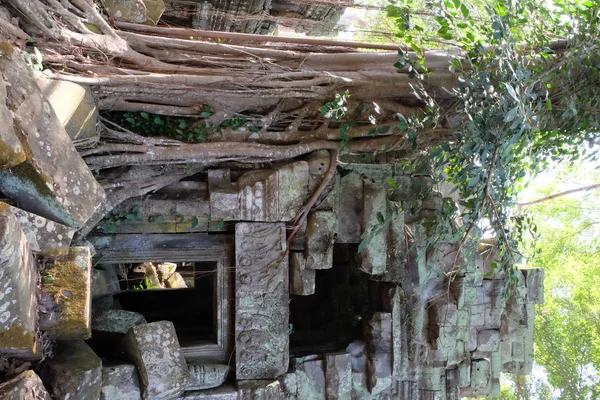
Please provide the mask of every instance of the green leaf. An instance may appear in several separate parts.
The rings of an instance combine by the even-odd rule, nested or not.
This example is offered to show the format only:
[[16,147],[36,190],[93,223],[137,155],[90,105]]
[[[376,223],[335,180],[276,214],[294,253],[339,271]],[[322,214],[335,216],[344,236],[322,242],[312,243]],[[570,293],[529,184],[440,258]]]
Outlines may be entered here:
[[463,2],[460,7],[461,12],[464,18],[468,18],[469,16],[469,10],[465,4]]
[[199,221],[197,217],[195,217],[192,219],[191,228],[194,228],[198,226],[199,222]]
[[142,118],[145,118],[143,119],[149,120],[150,117],[148,113],[144,112],[141,112],[140,114]]
[[545,106],[546,110],[551,111],[553,110],[552,102],[550,98],[548,98],[545,104]]
[[506,113],[504,118],[504,122],[508,123],[514,120],[516,116],[518,111],[518,107],[514,107]]
[[520,101],[515,90],[512,86],[512,85],[508,83],[504,83],[504,85],[509,95],[517,102],[519,102]]
[[430,158],[434,158],[438,156],[442,153],[442,149],[438,147],[438,148],[433,149],[430,154]]

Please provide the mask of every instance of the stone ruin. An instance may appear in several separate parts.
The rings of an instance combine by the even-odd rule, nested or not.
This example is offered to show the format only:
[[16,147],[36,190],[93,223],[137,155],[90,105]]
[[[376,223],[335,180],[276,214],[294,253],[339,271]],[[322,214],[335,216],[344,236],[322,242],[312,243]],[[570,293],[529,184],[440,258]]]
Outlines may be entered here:
[[[285,253],[288,224],[319,184],[330,164],[327,152],[253,171],[214,168],[148,195],[126,200],[85,238],[73,242],[73,236],[106,201],[104,192],[76,150],[95,142],[98,113],[88,89],[73,84],[33,77],[19,55],[4,51],[0,63],[0,190],[7,202],[0,203],[0,364],[12,375],[0,383],[0,399],[109,399],[188,399],[199,400],[272,399],[451,399],[499,395],[501,371],[525,375],[531,371],[533,359],[533,325],[535,306],[543,301],[543,269],[521,270],[516,292],[503,302],[504,272],[490,267],[495,257],[494,246],[483,247],[475,257],[456,256],[457,244],[446,244],[436,253],[427,252],[421,220],[441,205],[429,174],[409,172],[400,164],[344,163],[327,189],[329,194],[311,213]],[[358,252],[361,236],[392,209],[400,211]],[[129,286],[129,279],[135,274],[147,280],[145,291]]]

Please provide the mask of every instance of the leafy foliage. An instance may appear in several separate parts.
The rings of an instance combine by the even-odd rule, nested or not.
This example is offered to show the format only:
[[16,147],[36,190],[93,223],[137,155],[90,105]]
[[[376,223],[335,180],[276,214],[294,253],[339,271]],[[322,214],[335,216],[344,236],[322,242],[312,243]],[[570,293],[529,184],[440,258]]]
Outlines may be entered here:
[[117,209],[113,209],[96,227],[104,233],[112,233],[116,232],[117,227],[126,221],[141,221],[140,211],[141,207],[139,206],[133,206],[129,212],[123,211]]

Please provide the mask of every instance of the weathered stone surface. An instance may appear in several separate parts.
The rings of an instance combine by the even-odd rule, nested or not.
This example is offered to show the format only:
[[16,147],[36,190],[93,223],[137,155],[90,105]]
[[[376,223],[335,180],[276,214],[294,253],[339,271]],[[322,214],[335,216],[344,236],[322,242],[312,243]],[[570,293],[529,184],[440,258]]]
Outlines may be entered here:
[[289,258],[290,266],[290,293],[296,295],[312,295],[315,291],[315,285],[316,271],[311,269],[306,269],[306,260],[304,254],[300,252],[290,252]]
[[84,341],[70,341],[68,342],[58,342],[54,351],[55,357],[45,361],[40,371],[40,375],[44,383],[56,399],[63,400],[71,399],[92,400],[97,400],[100,395],[102,380],[102,363],[100,359]]
[[100,400],[140,400],[141,394],[138,375],[135,366],[131,364],[105,364],[102,367],[102,383],[100,396]]
[[[19,222],[29,244],[30,249],[43,255],[54,256],[62,256],[67,254],[74,234],[75,230],[62,224],[52,221],[38,215],[33,214],[15,207],[9,206],[11,211],[15,216]],[[5,203],[0,203],[1,207]]]
[[312,360],[310,361],[305,361],[296,366],[297,384],[297,388],[298,398],[320,400],[325,400],[326,396],[326,389],[324,360]]
[[327,354],[325,359],[326,371],[326,398],[329,400],[343,400],[351,398],[352,380],[351,358],[349,354],[345,353],[340,353],[336,354]]
[[136,366],[140,377],[142,392],[142,398],[146,400],[153,400],[172,399],[182,394],[189,382],[190,376],[185,360],[181,351],[173,324],[169,321],[161,321],[148,324],[135,326],[130,329],[123,340],[122,344],[125,351]]
[[0,185],[4,194],[17,202],[22,209],[71,227],[80,227],[85,223],[105,198],[104,190],[96,181],[89,169],[78,153],[51,106],[43,97],[22,57],[18,52],[14,52],[11,59],[4,58],[0,66],[0,72],[5,80],[11,82],[11,89],[8,93],[6,103],[13,112],[12,124],[23,147],[27,149],[27,159],[9,170],[0,170]]
[[27,370],[12,379],[0,384],[0,398],[7,400],[52,400],[49,394],[46,390],[41,380],[33,370]]
[[[321,150],[313,153],[307,158],[309,173],[308,191],[311,196],[316,191],[322,180],[329,168],[331,160],[329,152],[325,150]],[[335,189],[337,180],[333,178],[326,188],[324,192],[329,192],[329,195],[321,202],[315,206],[316,210],[332,211],[336,209],[336,191]]]
[[103,296],[112,295],[116,294],[120,292],[120,287],[118,273],[114,264],[104,264],[97,268],[93,268],[91,275],[91,287],[92,299],[96,299]]
[[[361,228],[361,232],[373,232],[373,229],[377,229],[380,224],[381,219],[385,217],[387,212],[387,189],[380,182],[374,183],[366,179],[363,183],[363,208]],[[387,272],[387,259],[388,229],[379,229],[375,234],[369,235],[370,239],[360,254],[362,260],[360,268],[365,272],[374,275],[382,275]]]
[[340,191],[338,199],[339,208],[338,209],[338,232],[337,243],[360,243],[362,231],[361,228],[361,216],[363,200],[363,186],[361,178],[358,174],[350,173],[341,178],[339,183]]
[[126,334],[132,327],[146,324],[147,322],[143,315],[136,312],[114,309],[101,311],[94,315],[92,322],[92,331],[119,334]]
[[53,262],[47,264],[42,272],[41,297],[43,302],[40,314],[40,329],[49,333],[52,337],[62,339],[88,339],[91,335],[91,292],[90,288],[91,276],[91,255],[88,247],[71,247],[67,256],[54,259]]
[[187,288],[186,282],[185,282],[183,278],[179,273],[175,272],[167,279],[165,283],[165,287],[170,288],[179,288],[177,289]]
[[379,312],[374,314],[370,321],[365,325],[365,335],[368,341],[367,346],[367,366],[369,389],[372,394],[376,394],[388,389],[392,382],[392,360],[393,354],[392,341],[392,317],[391,313],[383,313]]
[[152,25],[156,25],[165,9],[165,6],[163,0],[105,0],[103,4],[108,13],[116,20],[119,21]]
[[71,82],[55,80],[42,77],[37,77],[36,82],[42,91],[42,95],[46,98],[51,105],[56,115],[70,137],[76,147],[90,147],[99,141],[99,134],[97,130],[98,116],[98,111],[91,93],[91,89],[82,86]]
[[34,260],[23,232],[16,218],[6,205],[0,205],[0,355],[7,357],[16,357],[24,359],[39,359],[40,355],[36,339],[37,309],[36,291],[37,271]]
[[282,259],[286,238],[285,223],[237,223],[236,228],[235,248],[236,258],[236,283],[235,287],[236,301],[236,324],[235,328],[236,348],[236,379],[273,379],[287,371],[289,347],[288,322],[289,318],[289,277],[287,256]]
[[326,211],[315,211],[308,215],[306,234],[306,269],[328,269],[332,267],[333,261],[333,248],[337,227],[337,217],[334,212]]
[[240,197],[236,185],[231,183],[230,170],[225,169],[219,170],[208,170],[208,182],[210,201],[210,213],[211,219],[218,220],[240,220]]
[[12,120],[11,112],[8,108],[6,103],[7,93],[7,84],[0,74],[0,121],[3,121],[2,126],[0,128],[0,169],[4,169],[11,168],[25,161],[26,159],[26,154],[20,141],[16,134],[15,129],[12,123],[8,123]]
[[272,170],[252,171],[241,176],[237,181],[240,207],[240,219],[251,221],[264,221],[268,222],[287,221],[293,218],[304,204],[308,197],[308,164],[304,161],[297,161]]
[[186,391],[182,396],[177,398],[177,400],[238,400],[238,396],[237,389],[231,385],[224,385],[217,388],[197,391]]
[[220,386],[224,383],[229,371],[229,366],[221,364],[200,364],[190,363],[188,367],[191,377],[190,382],[186,390],[189,391],[213,388]]
[[261,380],[246,380],[246,381],[237,381],[238,393],[238,400],[278,400],[281,398],[282,394],[281,386],[279,381]]

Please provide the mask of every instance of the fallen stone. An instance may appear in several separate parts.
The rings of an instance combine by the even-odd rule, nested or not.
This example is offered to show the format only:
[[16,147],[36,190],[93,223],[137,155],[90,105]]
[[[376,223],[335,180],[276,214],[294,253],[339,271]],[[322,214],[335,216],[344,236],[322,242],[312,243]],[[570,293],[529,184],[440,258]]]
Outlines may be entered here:
[[282,257],[286,240],[285,223],[237,223],[235,237],[236,273],[235,296],[236,300],[235,311],[236,375],[237,379],[274,379],[287,371],[289,358],[289,282],[288,259]]
[[125,335],[131,328],[135,326],[147,324],[147,322],[143,315],[136,312],[114,309],[109,309],[107,310],[101,311],[94,315],[92,322],[92,329],[94,333],[99,332],[110,334],[118,334]]
[[337,229],[337,218],[335,212],[325,211],[315,211],[308,216],[306,232],[306,268],[311,269],[330,269],[333,264],[333,246],[335,242],[335,237]]
[[100,396],[102,380],[102,363],[100,359],[84,341],[77,340],[66,342],[62,341],[57,343],[54,350],[55,357],[45,361],[42,366],[40,372],[40,376],[55,398],[59,400],[75,399],[80,400],[97,400]]
[[214,388],[220,386],[224,383],[229,371],[229,366],[221,364],[198,364],[190,363],[188,367],[191,377],[190,383],[186,389],[188,391]]
[[289,257],[290,267],[290,293],[296,295],[311,295],[315,293],[315,285],[316,271],[311,269],[306,269],[306,260],[304,254],[300,252],[291,252]]
[[29,248],[25,235],[21,229],[20,225],[8,206],[0,204],[0,356],[9,357],[15,357],[28,360],[35,360],[41,357],[36,338],[36,326],[38,321],[36,292],[37,272],[34,259]]
[[102,367],[102,384],[100,396],[100,400],[140,400],[141,394],[138,375],[135,366],[131,364],[105,364]]
[[97,126],[98,120],[98,111],[93,98],[90,88],[71,82],[55,80],[42,77],[37,77],[36,82],[42,91],[42,95],[46,98],[51,105],[57,117],[76,147],[90,147],[97,143],[99,139],[99,135]]
[[3,79],[11,83],[11,90],[7,92],[6,103],[13,112],[12,125],[23,147],[27,149],[27,159],[9,170],[4,169],[0,170],[0,184],[3,194],[15,201],[25,210],[71,227],[81,227],[101,204],[105,198],[104,190],[98,183],[77,151],[49,102],[45,100],[21,54],[15,51],[11,56],[3,58],[0,69]]
[[325,400],[326,396],[324,360],[314,360],[310,361],[306,361],[296,367],[298,398],[320,400]]
[[122,342],[122,346],[137,368],[140,379],[142,391],[142,399],[147,400],[155,400],[172,399],[180,396],[188,385],[191,377],[186,363],[180,348],[174,326],[170,321],[159,321],[148,324],[134,326],[128,332]]
[[88,247],[71,247],[67,256],[53,259],[53,262],[47,263],[42,273],[41,285],[42,299],[40,318],[40,329],[49,333],[53,338],[62,339],[88,339],[91,335],[91,293],[90,289],[91,273],[91,255]]
[[186,391],[182,396],[177,398],[177,400],[238,400],[238,393],[236,388],[231,385],[224,385],[217,388],[195,391]]
[[33,214],[15,207],[9,206],[11,211],[18,220],[27,239],[31,250],[46,256],[62,256],[67,255],[75,230],[62,224],[47,219],[38,215]]
[[156,25],[165,9],[165,6],[163,0],[105,0],[103,4],[108,13],[116,20],[118,21],[151,25]]
[[7,400],[51,400],[51,398],[38,375],[33,370],[28,370],[5,382],[0,384],[0,398]]

